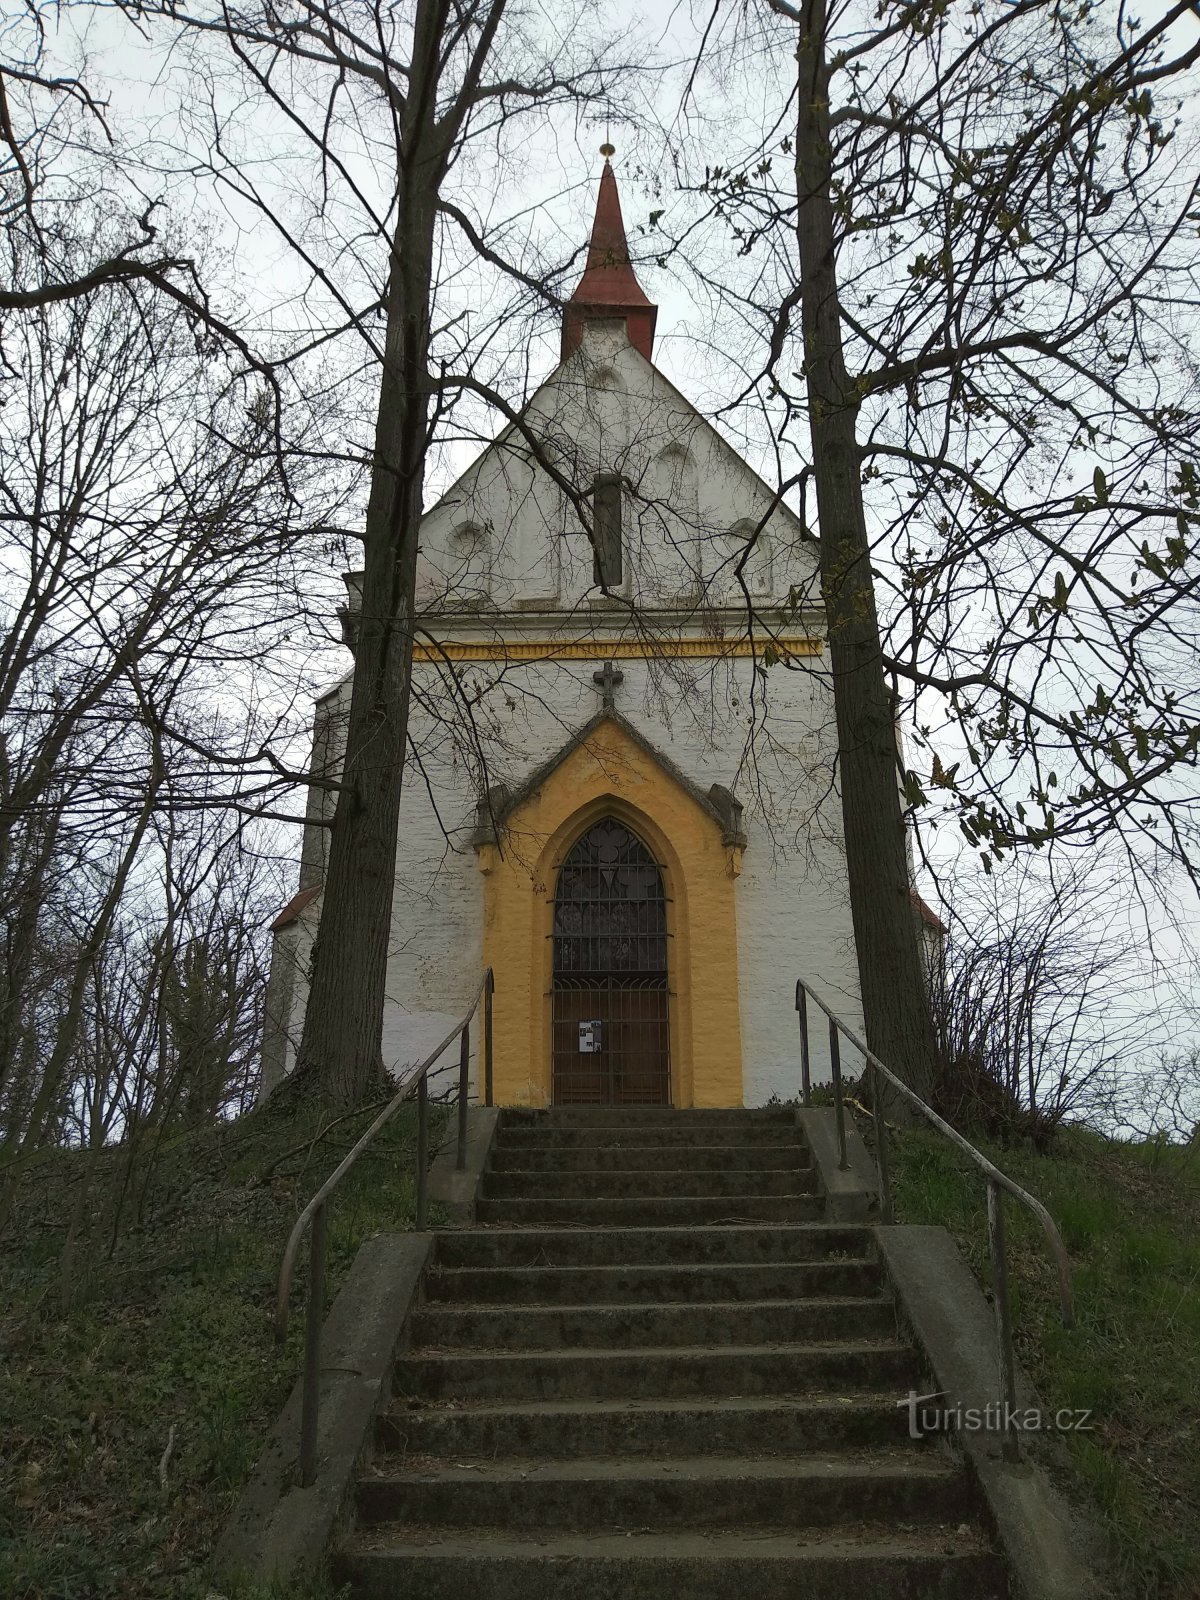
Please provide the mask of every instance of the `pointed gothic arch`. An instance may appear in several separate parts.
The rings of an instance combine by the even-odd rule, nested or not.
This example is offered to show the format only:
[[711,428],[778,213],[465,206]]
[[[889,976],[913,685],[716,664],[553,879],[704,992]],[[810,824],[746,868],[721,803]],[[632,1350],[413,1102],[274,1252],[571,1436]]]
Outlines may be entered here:
[[662,602],[695,598],[702,588],[702,541],[699,528],[699,475],[695,456],[685,443],[674,439],[655,451],[646,463],[637,491],[640,544],[639,556],[647,593]]
[[494,545],[490,530],[480,522],[464,518],[451,531],[447,541],[446,560],[447,606],[469,609],[485,608],[492,601]]

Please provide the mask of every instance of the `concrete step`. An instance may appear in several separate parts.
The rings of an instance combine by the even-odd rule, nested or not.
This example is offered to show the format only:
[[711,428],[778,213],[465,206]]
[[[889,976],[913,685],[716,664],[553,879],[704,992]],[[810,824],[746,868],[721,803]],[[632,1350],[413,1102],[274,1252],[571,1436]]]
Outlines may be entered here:
[[669,1164],[657,1171],[567,1171],[509,1170],[487,1172],[483,1179],[483,1194],[487,1197],[537,1200],[562,1198],[579,1199],[628,1199],[670,1197],[720,1197],[739,1196],[776,1197],[815,1193],[817,1185],[816,1172],[810,1167],[763,1171],[748,1168],[732,1171],[690,1170],[673,1169]]
[[915,1350],[894,1340],[853,1342],[846,1340],[833,1345],[802,1344],[730,1346],[715,1350],[685,1346],[642,1349],[630,1352],[605,1350],[415,1352],[398,1357],[395,1372],[395,1392],[426,1401],[488,1401],[540,1399],[703,1398],[715,1395],[794,1396],[832,1391],[894,1391],[898,1399],[923,1377]]
[[679,1401],[609,1400],[538,1402],[506,1406],[473,1405],[423,1410],[395,1401],[377,1420],[376,1441],[380,1450],[402,1452],[411,1456],[494,1459],[505,1456],[568,1459],[591,1456],[689,1455],[709,1451],[715,1455],[751,1455],[767,1446],[777,1454],[906,1443],[909,1416],[893,1392],[880,1395],[833,1396],[802,1399],[743,1397]]
[[1001,1563],[977,1532],[948,1523],[911,1533],[864,1525],[848,1526],[831,1534],[818,1530],[771,1535],[716,1529],[707,1532],[576,1534],[527,1538],[383,1524],[357,1533],[339,1555],[336,1579],[353,1583],[357,1600],[393,1600],[400,1595],[420,1596],[420,1600],[461,1600],[465,1594],[488,1600],[531,1600],[550,1593],[565,1600],[661,1600],[685,1594],[689,1600],[727,1600],[752,1595],[755,1600],[982,1600],[1005,1600],[1008,1592]]
[[719,1144],[728,1148],[793,1147],[797,1141],[797,1129],[783,1122],[748,1122],[718,1127],[714,1124],[682,1123],[672,1125],[620,1123],[555,1123],[540,1127],[499,1125],[496,1136],[496,1147],[502,1149],[529,1148],[552,1149],[657,1146],[709,1146]]
[[710,1144],[672,1143],[601,1145],[546,1145],[534,1140],[513,1144],[498,1141],[492,1148],[490,1167],[493,1172],[516,1170],[544,1172],[660,1171],[665,1168],[695,1172],[765,1171],[806,1169],[812,1164],[809,1147],[798,1139],[777,1142],[730,1145],[717,1142]]
[[417,1311],[410,1322],[415,1345],[437,1349],[494,1350],[617,1350],[662,1347],[805,1343],[827,1344],[843,1338],[862,1341],[892,1337],[896,1330],[895,1306],[890,1296],[729,1303],[548,1306],[438,1306]]
[[824,1199],[808,1194],[769,1197],[751,1196],[714,1197],[678,1195],[663,1198],[589,1199],[480,1199],[475,1209],[479,1223],[515,1227],[538,1227],[556,1223],[625,1227],[665,1225],[690,1226],[707,1223],[764,1222],[792,1223],[818,1219],[823,1215]]
[[689,1126],[698,1127],[796,1126],[796,1111],[794,1107],[729,1108],[677,1108],[662,1106],[563,1106],[540,1110],[506,1107],[500,1119],[501,1130],[524,1128],[542,1129],[579,1126],[676,1128]]
[[422,1283],[427,1303],[609,1304],[634,1301],[678,1303],[716,1301],[728,1302],[802,1299],[811,1295],[868,1296],[880,1292],[881,1276],[878,1264],[867,1259],[794,1264],[770,1263],[724,1266],[627,1265],[596,1267],[464,1268],[430,1270]]
[[859,1260],[876,1256],[873,1234],[869,1227],[823,1223],[795,1223],[772,1226],[714,1225],[688,1228],[652,1227],[484,1229],[444,1231],[436,1236],[435,1257],[438,1267],[588,1267],[624,1265],[736,1265],[800,1263],[840,1257]]
[[475,1461],[404,1470],[385,1459],[357,1483],[356,1508],[362,1523],[386,1521],[522,1531],[668,1530],[713,1527],[789,1529],[867,1520],[916,1522],[952,1520],[970,1515],[973,1503],[964,1467],[938,1452],[895,1449],[835,1456],[690,1457],[666,1459],[587,1458],[572,1460]]

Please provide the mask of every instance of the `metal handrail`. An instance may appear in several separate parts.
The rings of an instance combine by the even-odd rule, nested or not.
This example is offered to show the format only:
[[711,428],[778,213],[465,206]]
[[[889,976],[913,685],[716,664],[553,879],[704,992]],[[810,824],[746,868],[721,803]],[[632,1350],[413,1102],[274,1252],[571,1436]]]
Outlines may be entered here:
[[312,1234],[309,1257],[309,1286],[305,1317],[305,1353],[302,1397],[300,1455],[301,1485],[307,1488],[315,1479],[319,1397],[320,1342],[324,1294],[325,1247],[328,1197],[390,1118],[416,1089],[418,1105],[416,1205],[416,1231],[424,1231],[427,1223],[428,1110],[428,1079],[431,1068],[456,1038],[460,1038],[459,1087],[456,1169],[465,1170],[471,1021],[483,1001],[484,1103],[490,1107],[493,1099],[492,1021],[493,971],[487,967],[467,1013],[438,1046],[405,1079],[392,1098],[301,1212],[287,1241],[279,1275],[275,1321],[275,1340],[282,1342],[287,1336],[292,1275],[299,1243],[311,1222]]
[[803,979],[796,979],[796,1005],[801,1029],[801,1062],[803,1105],[811,1107],[811,1069],[807,1001],[810,997],[828,1019],[830,1053],[840,1171],[849,1168],[840,1064],[839,1033],[861,1053],[872,1074],[871,1097],[880,1185],[881,1219],[886,1225],[893,1222],[885,1119],[879,1079],[885,1080],[903,1099],[957,1146],[980,1168],[987,1178],[989,1252],[991,1257],[1001,1385],[1004,1410],[1002,1446],[1008,1460],[1019,1459],[1018,1437],[1009,1424],[1017,1405],[1002,1194],[1005,1190],[1030,1210],[1042,1225],[1055,1260],[1063,1326],[1074,1327],[1075,1316],[1069,1257],[1058,1229],[1045,1206],[992,1163],[881,1061]]

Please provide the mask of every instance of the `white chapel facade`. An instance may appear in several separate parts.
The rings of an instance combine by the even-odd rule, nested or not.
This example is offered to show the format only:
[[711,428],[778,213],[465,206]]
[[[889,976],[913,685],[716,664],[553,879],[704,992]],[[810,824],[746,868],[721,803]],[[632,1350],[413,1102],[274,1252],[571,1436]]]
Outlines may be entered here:
[[[494,1094],[499,1105],[660,1103],[679,1107],[758,1105],[799,1094],[796,977],[812,981],[853,1027],[862,1018],[836,781],[836,737],[814,545],[795,516],[653,364],[656,315],[630,264],[615,176],[606,158],[585,272],[563,314],[562,361],[509,426],[423,517],[409,758],[404,772],[383,1035],[383,1064],[399,1078],[436,1046],[469,1005],[485,965],[494,969]],[[298,893],[275,921],[263,1088],[291,1069],[300,1040],[313,942],[319,922],[331,796],[312,787]],[[349,674],[316,703],[313,773],[337,775],[350,697]],[[350,574],[343,630],[353,644],[358,583]],[[826,1060],[820,1037],[814,1039],[814,1074]]]

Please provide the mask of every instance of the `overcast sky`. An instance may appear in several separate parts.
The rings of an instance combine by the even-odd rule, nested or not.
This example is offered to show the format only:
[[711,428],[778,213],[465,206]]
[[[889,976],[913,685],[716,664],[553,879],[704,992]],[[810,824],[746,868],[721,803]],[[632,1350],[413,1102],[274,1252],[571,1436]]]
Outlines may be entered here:
[[[681,114],[682,70],[668,70],[692,52],[709,13],[679,4],[650,16],[624,0],[601,13],[613,38],[634,41],[644,60],[665,63],[662,76],[633,81],[630,118],[604,127],[594,120],[561,117],[509,153],[502,173],[481,162],[474,191],[468,169],[462,181],[480,219],[504,218],[511,239],[522,233],[537,260],[562,265],[583,247],[590,224],[605,137],[615,144],[624,211],[643,287],[660,308],[655,359],[677,386],[710,415],[738,387],[748,335],[735,319],[722,321],[701,274],[653,263],[653,236],[641,232],[652,211],[663,211],[663,228],[675,232],[696,208],[677,191],[671,160],[673,135],[700,135],[691,153],[693,178],[702,159],[720,165],[729,150],[748,143],[766,126],[791,66],[785,51],[731,82],[704,75]],[[225,293],[240,303],[224,308],[265,338],[318,324],[329,297],[318,291],[263,216],[221,184],[187,169],[204,138],[203,107],[189,98],[195,64],[163,36],[143,37],[109,8],[63,12],[54,53],[66,68],[85,55],[87,81],[103,90],[116,140],[145,157],[142,190],[208,231],[228,259]],[[265,195],[289,215],[301,215],[312,194],[312,175],[299,157],[301,146],[276,113],[242,99],[235,84],[218,84],[216,105],[229,119]],[[502,366],[516,398],[550,371],[556,357],[557,321],[548,309],[520,326],[522,344],[535,352],[525,373],[518,358]],[[1150,932],[1167,970],[1190,992],[1191,943],[1160,911]],[[1145,920],[1137,903],[1124,891],[1098,900],[1098,917],[1147,951]],[[752,409],[724,419],[723,426],[757,469],[772,472],[769,442]],[[729,236],[711,228],[689,242],[689,250],[737,287],[739,267]],[[327,251],[353,295],[366,292],[363,263],[379,256],[377,241],[342,257]],[[430,477],[431,499],[465,464],[479,443],[459,440],[445,451]],[[352,168],[367,193],[380,194],[379,173],[371,168],[365,141]],[[451,308],[470,303],[482,280],[456,276],[447,297]],[[950,829],[934,845],[939,860],[955,858],[961,849],[957,829]],[[328,650],[328,677],[344,669],[345,656],[336,646]],[[1181,923],[1194,921],[1192,896],[1180,894]],[[795,471],[802,457],[794,448],[782,459],[785,472]],[[1166,9],[1157,0],[1140,13],[1148,20]],[[746,263],[747,284],[760,264]]]

